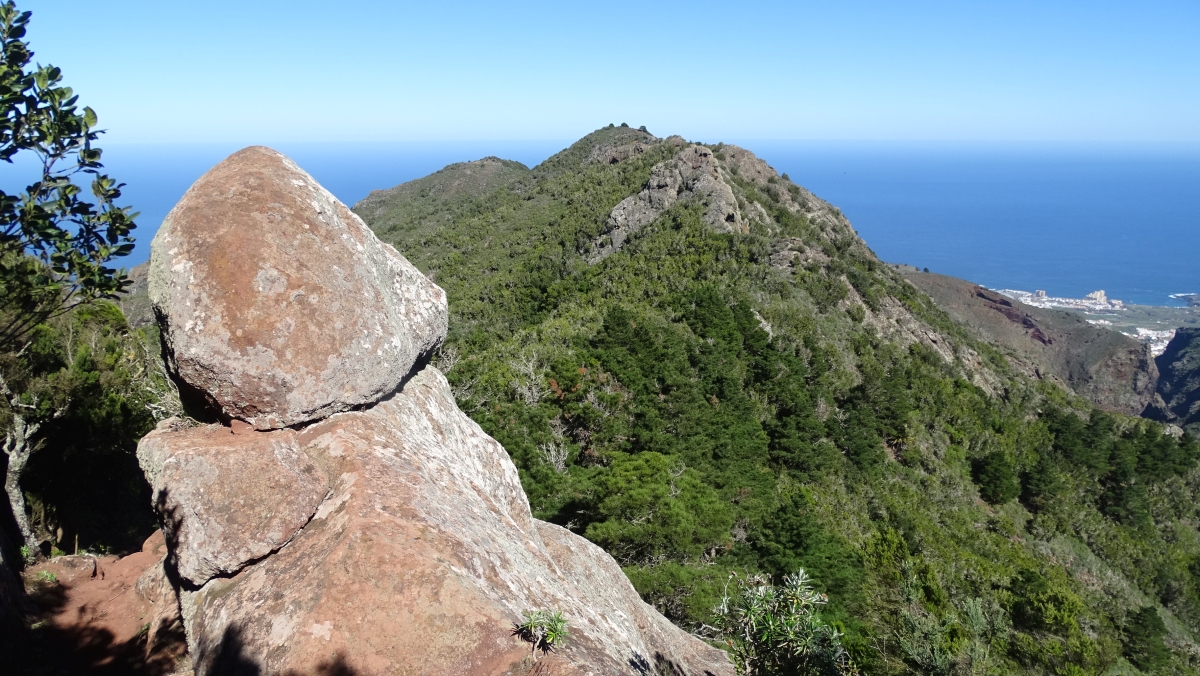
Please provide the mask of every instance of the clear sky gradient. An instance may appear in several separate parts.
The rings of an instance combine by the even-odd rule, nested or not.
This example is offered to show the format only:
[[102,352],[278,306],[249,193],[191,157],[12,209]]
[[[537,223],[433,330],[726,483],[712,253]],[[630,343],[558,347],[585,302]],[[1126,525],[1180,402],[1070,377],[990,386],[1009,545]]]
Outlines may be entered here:
[[229,142],[517,139],[572,139],[610,122],[647,125],[652,132],[705,140],[738,138],[1132,142],[1200,142],[1200,2],[1009,1],[1001,2],[452,2],[169,1],[19,0],[18,6],[34,12],[29,38],[39,60],[63,67],[67,81],[98,113],[109,142]]

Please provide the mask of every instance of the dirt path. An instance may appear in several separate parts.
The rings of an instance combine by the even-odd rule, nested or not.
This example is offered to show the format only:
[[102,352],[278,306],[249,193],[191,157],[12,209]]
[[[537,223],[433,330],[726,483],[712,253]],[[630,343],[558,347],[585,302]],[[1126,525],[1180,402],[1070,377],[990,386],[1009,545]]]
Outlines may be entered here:
[[82,674],[133,674],[153,676],[191,673],[186,665],[183,635],[175,608],[162,592],[162,578],[154,570],[166,551],[161,532],[157,532],[143,544],[143,551],[121,558],[84,555],[58,557],[31,567],[23,575],[27,591],[36,609],[31,641],[22,657],[21,673],[35,675]]

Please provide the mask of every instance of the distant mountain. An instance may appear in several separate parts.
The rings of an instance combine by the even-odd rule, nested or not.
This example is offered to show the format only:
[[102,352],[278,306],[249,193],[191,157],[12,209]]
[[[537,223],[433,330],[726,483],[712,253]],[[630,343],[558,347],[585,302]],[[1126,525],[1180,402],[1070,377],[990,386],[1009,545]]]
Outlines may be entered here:
[[[452,164],[429,176],[406,183],[391,189],[374,191],[355,206],[361,216],[373,222],[403,223],[408,228],[436,229],[441,221],[453,218],[455,209],[469,203],[474,197],[491,193],[497,189],[509,186],[528,176],[531,171],[522,163],[491,157],[472,162]],[[400,231],[393,236],[404,236]]]
[[1174,437],[1156,422],[1101,410],[1136,412],[1152,394],[1153,366],[1131,342],[1053,313],[1035,313],[949,278],[916,279],[880,262],[838,211],[743,149],[609,125],[531,169],[493,159],[453,165],[426,178],[374,194],[355,207],[369,226],[447,290],[451,319],[446,347],[435,361],[448,375],[460,406],[511,453],[535,514],[587,537],[615,556],[644,599],[683,627],[702,631],[732,574],[782,575],[804,567],[830,599],[824,613],[846,632],[845,642],[867,673],[1193,673],[1200,648],[1200,520],[1198,446],[1190,436]]
[[120,296],[117,301],[125,315],[128,322],[134,329],[153,325],[155,321],[153,310],[148,293],[148,282],[149,262],[138,265],[129,271],[129,276],[132,282],[126,293]]

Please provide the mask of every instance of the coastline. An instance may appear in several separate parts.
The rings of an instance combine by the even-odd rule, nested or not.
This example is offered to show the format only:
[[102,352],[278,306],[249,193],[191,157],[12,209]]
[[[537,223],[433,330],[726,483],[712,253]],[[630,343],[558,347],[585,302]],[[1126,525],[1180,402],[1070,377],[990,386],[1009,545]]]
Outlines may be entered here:
[[1094,291],[1083,298],[1075,298],[1051,296],[1040,290],[1032,292],[1013,289],[992,289],[997,293],[1030,306],[1042,308],[1065,310],[1082,315],[1090,324],[1113,330],[1129,336],[1149,345],[1153,356],[1157,357],[1163,353],[1179,328],[1190,327],[1200,327],[1200,309],[1191,298],[1200,299],[1196,294],[1173,294],[1172,298],[1188,298],[1190,306],[1182,307],[1144,305],[1129,303],[1109,298],[1103,290]]

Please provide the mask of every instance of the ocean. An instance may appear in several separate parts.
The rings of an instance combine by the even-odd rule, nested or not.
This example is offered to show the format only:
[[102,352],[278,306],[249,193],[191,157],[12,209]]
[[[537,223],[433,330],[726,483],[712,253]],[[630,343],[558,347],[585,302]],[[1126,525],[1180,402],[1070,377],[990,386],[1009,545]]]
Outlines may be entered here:
[[744,143],[777,169],[841,209],[867,243],[884,261],[908,264],[998,288],[1047,291],[1048,295],[1079,298],[1101,288],[1111,298],[1146,305],[1183,305],[1170,295],[1200,291],[1200,145],[1170,147],[1126,146],[936,144],[775,142]]
[[[841,210],[880,258],[966,279],[994,288],[1042,289],[1052,296],[1078,297],[1102,288],[1110,298],[1147,305],[1180,305],[1170,294],[1200,292],[1200,145],[1174,147],[861,142],[816,142],[748,140],[737,142]],[[371,192],[429,174],[450,163],[494,155],[533,166],[568,144],[564,141],[495,141],[366,144],[302,143],[277,145],[345,203],[352,205]],[[164,216],[194,180],[237,147],[225,145],[105,145],[108,173],[126,183],[125,201],[140,212],[137,249],[123,262],[130,267],[147,259],[149,242]],[[0,174],[0,184],[9,185],[12,177]]]

